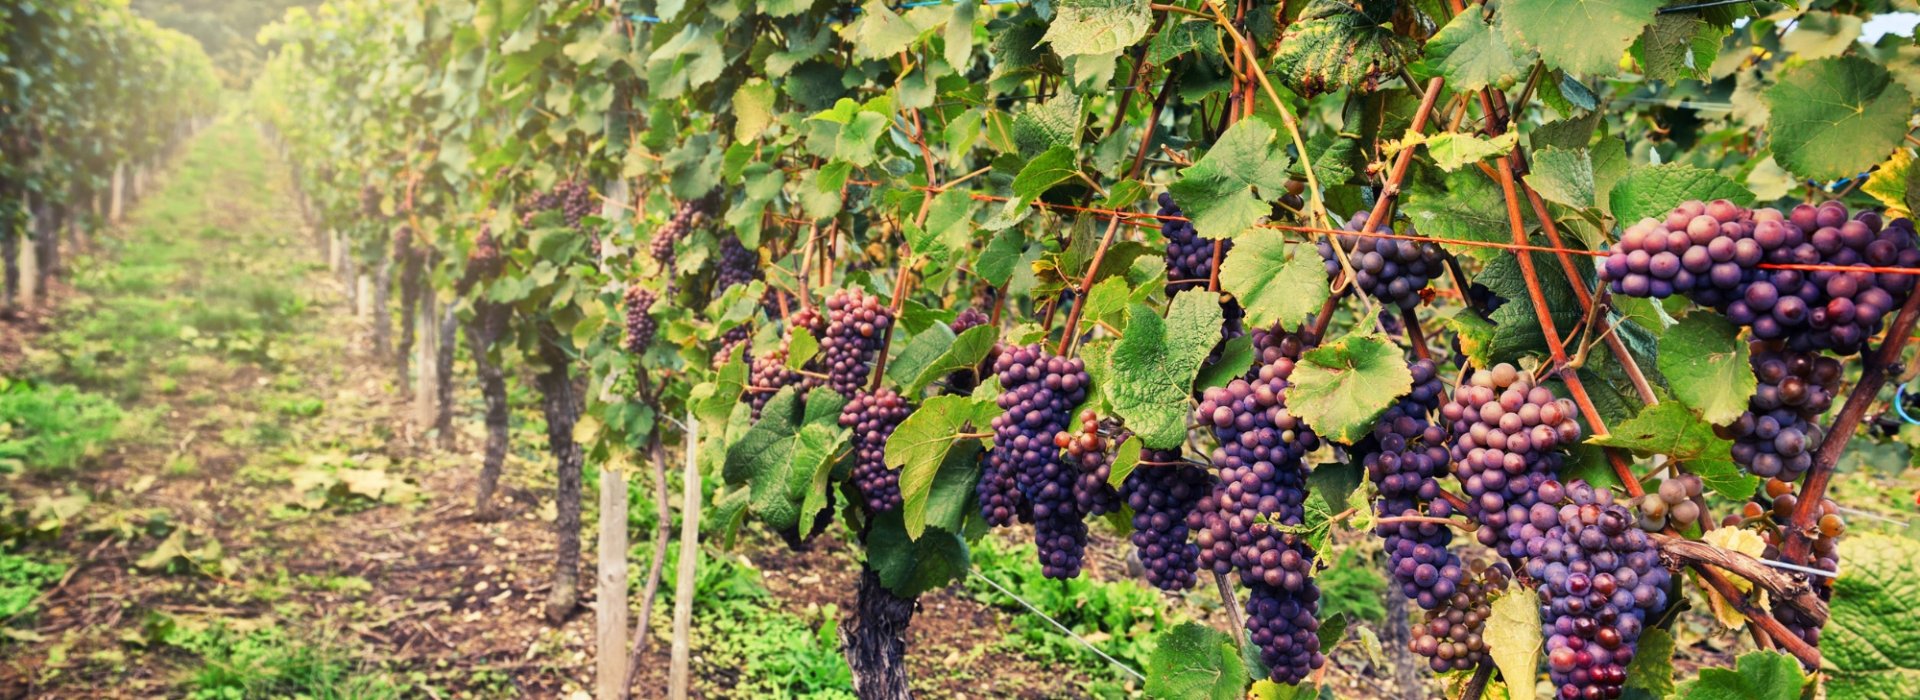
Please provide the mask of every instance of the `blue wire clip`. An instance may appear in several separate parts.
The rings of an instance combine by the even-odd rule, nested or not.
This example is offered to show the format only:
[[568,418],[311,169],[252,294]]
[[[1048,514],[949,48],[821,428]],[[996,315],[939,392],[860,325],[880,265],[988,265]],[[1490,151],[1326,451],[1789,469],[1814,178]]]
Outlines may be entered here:
[[1910,382],[1901,385],[1897,391],[1894,407],[1898,415],[1908,424],[1920,425],[1920,420],[1917,420],[1909,414],[1905,406],[1905,402]]

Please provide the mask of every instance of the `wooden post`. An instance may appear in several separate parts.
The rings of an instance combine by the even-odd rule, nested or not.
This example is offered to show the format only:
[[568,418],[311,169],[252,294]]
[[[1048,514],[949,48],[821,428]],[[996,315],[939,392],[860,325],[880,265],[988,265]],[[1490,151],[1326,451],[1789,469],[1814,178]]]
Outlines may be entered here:
[[414,383],[414,404],[416,419],[423,432],[432,428],[435,421],[435,397],[438,373],[444,370],[438,366],[438,329],[437,298],[422,280],[420,286],[424,288],[418,300],[419,308],[415,321],[417,341],[415,345],[417,374]]
[[676,582],[675,609],[669,676],[670,700],[687,700],[689,687],[690,631],[699,540],[699,523],[701,512],[701,477],[698,465],[698,419],[689,411],[686,418],[685,457],[683,482],[682,524]]
[[127,170],[126,164],[122,162],[115,165],[111,180],[111,191],[108,209],[109,222],[116,223],[122,222],[125,209]]
[[18,295],[14,303],[19,309],[30,309],[38,303],[40,279],[40,243],[44,234],[43,230],[50,218],[47,204],[39,197],[34,197],[27,211],[29,216],[26,228],[26,246],[15,245],[13,255],[18,259]]
[[623,698],[627,677],[627,651],[626,628],[629,623],[628,566],[627,470],[624,459],[601,470],[599,492],[599,517],[596,613],[595,618],[597,651],[596,697],[602,700],[619,700]]

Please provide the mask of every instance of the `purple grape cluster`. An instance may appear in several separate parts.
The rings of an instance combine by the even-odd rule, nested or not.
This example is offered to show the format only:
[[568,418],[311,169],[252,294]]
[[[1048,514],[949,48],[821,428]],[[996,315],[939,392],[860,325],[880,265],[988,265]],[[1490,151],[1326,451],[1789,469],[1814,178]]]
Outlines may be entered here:
[[674,267],[676,245],[692,230],[702,224],[706,219],[712,202],[710,198],[704,197],[680,201],[668,221],[656,230],[649,246],[649,254],[665,270],[671,271]]
[[892,311],[875,296],[856,288],[836,292],[826,300],[827,322],[820,343],[820,353],[814,360],[827,376],[826,387],[844,396],[850,396],[866,384],[872,372],[872,362],[885,342],[886,334],[893,321]]
[[[1452,515],[1451,503],[1441,498],[1438,478],[1450,473],[1450,438],[1444,426],[1430,419],[1446,394],[1434,361],[1420,360],[1409,365],[1414,381],[1411,391],[1392,405],[1378,418],[1370,440],[1359,449],[1364,465],[1380,496],[1375,505],[1375,514],[1382,517],[1425,516],[1444,518]],[[1466,573],[1459,557],[1447,548],[1452,542],[1452,529],[1442,524],[1427,522],[1376,523],[1375,532],[1382,537],[1389,560],[1389,572],[1404,594],[1424,610],[1432,610],[1453,598]]]
[[1259,366],[1251,379],[1236,379],[1227,386],[1206,389],[1193,416],[1196,422],[1211,429],[1218,445],[1209,458],[1218,469],[1219,482],[1189,520],[1198,531],[1199,565],[1222,574],[1237,570],[1250,595],[1246,605],[1248,630],[1276,682],[1296,683],[1324,662],[1316,635],[1319,592],[1311,577],[1315,553],[1300,536],[1273,526],[1302,525],[1307,491],[1305,455],[1318,447],[1318,438],[1306,424],[1287,410],[1283,396],[1298,356],[1281,355]]
[[951,331],[957,335],[976,327],[984,325],[990,322],[989,316],[976,308],[970,307],[959,312],[950,326]]
[[1512,572],[1504,562],[1489,564],[1477,561],[1469,566],[1469,574],[1452,596],[1446,599],[1442,605],[1427,611],[1424,619],[1410,628],[1409,650],[1428,659],[1429,667],[1436,673],[1470,670],[1489,661],[1488,647],[1483,636],[1485,623],[1491,616],[1491,601],[1506,588]]
[[843,406],[838,425],[851,429],[854,451],[851,478],[872,512],[886,512],[898,509],[902,503],[898,472],[888,468],[884,459],[886,442],[898,426],[914,410],[907,400],[891,389],[882,388],[875,392],[859,391]]
[[1797,352],[1780,348],[1777,343],[1753,343],[1749,361],[1759,383],[1749,402],[1749,409],[1730,425],[1716,428],[1717,435],[1734,441],[1731,451],[1734,461],[1756,476],[1796,482],[1811,466],[1813,457],[1824,437],[1817,419],[1831,407],[1843,370],[1839,360],[1809,352]]
[[589,186],[584,180],[570,179],[558,183],[549,191],[535,195],[523,201],[519,208],[522,226],[530,226],[536,216],[543,212],[559,210],[568,227],[578,229],[584,217],[592,213],[594,207],[593,196]]
[[758,420],[764,407],[780,389],[789,386],[798,386],[803,398],[806,392],[819,384],[818,380],[801,374],[787,367],[789,356],[792,329],[805,329],[816,336],[821,332],[824,322],[817,310],[810,307],[795,312],[788,319],[789,336],[776,347],[753,359],[750,364],[747,394],[753,417]]
[[[1920,267],[1920,247],[1911,221],[1903,218],[1886,224],[1877,212],[1863,212],[1850,219],[1844,204],[1799,205],[1788,215],[1773,209],[1748,210],[1721,199],[1713,202],[1685,201],[1661,219],[1647,218],[1627,228],[1599,271],[1614,292],[1631,296],[1660,297],[1681,294],[1725,313],[1731,322],[1750,327],[1756,340],[1785,340],[1794,351],[1832,350],[1844,355],[1857,352],[1866,339],[1879,331],[1886,314],[1902,303],[1914,287],[1913,275],[1871,272],[1868,267]],[[1857,266],[1857,271],[1782,269],[1787,265]]]
[[714,287],[716,295],[738,285],[748,284],[759,277],[759,258],[755,252],[745,247],[736,236],[722,233],[719,237],[719,256]]
[[649,310],[658,298],[655,292],[637,284],[630,284],[624,295],[627,337],[625,347],[628,352],[638,355],[645,353],[646,349],[651,345],[657,330],[657,321],[651,317]]
[[1571,401],[1555,398],[1550,390],[1525,377],[1512,365],[1503,363],[1487,370],[1474,373],[1469,381],[1456,388],[1454,399],[1441,407],[1442,418],[1450,423],[1454,441],[1450,456],[1466,497],[1467,515],[1479,523],[1478,540],[1506,557],[1518,557],[1527,544],[1518,534],[1530,508],[1541,500],[1541,485],[1555,478],[1565,457],[1559,449],[1577,443],[1581,433]]
[[1081,361],[1047,353],[1039,344],[1002,349],[993,367],[1005,392],[997,400],[1004,413],[991,421],[995,439],[978,489],[984,517],[992,524],[1008,524],[1017,516],[1032,521],[1044,577],[1067,580],[1079,574],[1088,533],[1074,492],[1079,470],[1064,461],[1054,438],[1070,424],[1073,409],[1086,399],[1090,380]]
[[1542,498],[1528,510],[1525,546],[1527,574],[1538,582],[1549,672],[1561,700],[1604,700],[1621,696],[1627,669],[1648,616],[1666,607],[1669,577],[1649,536],[1635,526],[1636,517],[1627,507],[1613,502],[1612,493],[1577,480],[1563,488],[1555,481],[1541,488]]
[[[1444,254],[1438,246],[1430,242],[1347,234],[1334,237],[1354,268],[1356,285],[1367,295],[1402,309],[1412,309],[1423,301],[1422,291],[1445,271]],[[1343,268],[1329,237],[1321,237],[1317,245],[1329,277],[1342,272]],[[1342,228],[1349,231],[1360,231],[1368,218],[1368,212],[1363,210],[1354,214]],[[1385,233],[1395,233],[1384,222],[1381,227]],[[1416,235],[1409,224],[1404,234]]]
[[1920,251],[1913,222],[1903,217],[1888,223],[1877,212],[1863,211],[1849,219],[1846,207],[1836,200],[1816,206],[1800,205],[1790,213],[1789,220],[1797,230],[1809,232],[1802,243],[1781,249],[1769,262],[1817,258],[1818,264],[1862,268],[1856,271],[1815,270],[1793,275],[1779,274],[1801,271],[1789,270],[1770,271],[1769,280],[1776,288],[1789,288],[1788,282],[1800,281],[1803,290],[1809,286],[1815,290],[1806,319],[1811,333],[1787,335],[1790,350],[1832,350],[1844,356],[1858,352],[1867,339],[1880,331],[1885,316],[1902,304],[1913,290],[1916,278],[1907,274],[1869,272],[1868,267],[1920,268]]
[[1140,463],[1123,484],[1120,494],[1133,512],[1131,541],[1135,547],[1149,583],[1162,590],[1173,591],[1191,589],[1197,582],[1199,548],[1191,542],[1189,517],[1212,488],[1212,476],[1203,468],[1185,461],[1178,450],[1143,449]]
[[1101,421],[1095,412],[1088,410],[1080,415],[1080,428],[1076,431],[1061,431],[1055,435],[1055,445],[1066,453],[1062,457],[1069,465],[1077,468],[1077,476],[1073,487],[1074,497],[1081,512],[1095,516],[1119,511],[1122,502],[1118,491],[1109,482],[1113,457],[1110,449],[1113,443],[1101,434]]
[[474,245],[468,254],[465,267],[461,278],[456,285],[457,294],[464,297],[477,283],[497,277],[504,267],[504,261],[500,249],[488,226],[483,225],[476,237]]
[[745,346],[748,350],[742,355],[751,359],[751,329],[745,325],[740,325],[723,332],[718,339],[719,344],[712,358],[712,366],[717,367],[722,365],[729,359],[736,348]]
[[[1174,201],[1170,193],[1163,192],[1158,196],[1159,216],[1183,218],[1162,218],[1161,232],[1166,244],[1164,255],[1167,278],[1165,293],[1169,299],[1182,291],[1211,288],[1216,268],[1216,242],[1219,262],[1223,262],[1234,244],[1230,238],[1216,241],[1200,237],[1191,221],[1184,219],[1183,211]],[[1244,332],[1244,309],[1229,296],[1223,295],[1221,301],[1224,318],[1222,331],[1223,341],[1241,336]]]
[[377,218],[382,216],[381,204],[382,194],[376,185],[369,183],[362,187],[359,196],[363,216],[369,218]]

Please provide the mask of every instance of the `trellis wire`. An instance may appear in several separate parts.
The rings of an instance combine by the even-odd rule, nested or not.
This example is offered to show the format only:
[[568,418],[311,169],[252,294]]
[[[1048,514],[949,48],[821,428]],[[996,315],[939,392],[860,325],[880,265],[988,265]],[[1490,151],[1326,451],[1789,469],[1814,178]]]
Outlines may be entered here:
[[1031,612],[1045,620],[1077,642],[1114,666],[1143,682],[1147,680],[1143,674],[1109,655],[1092,644],[1052,617],[1043,612],[1034,605],[994,580],[981,573],[977,567],[971,567],[968,573],[980,579],[1014,600]]

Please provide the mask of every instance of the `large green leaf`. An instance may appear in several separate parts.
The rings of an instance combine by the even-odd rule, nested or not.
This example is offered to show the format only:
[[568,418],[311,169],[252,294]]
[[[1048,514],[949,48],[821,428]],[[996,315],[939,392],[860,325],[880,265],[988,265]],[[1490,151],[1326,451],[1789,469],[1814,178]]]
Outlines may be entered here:
[[1647,78],[1672,82],[1682,80],[1706,80],[1709,76],[1709,70],[1717,56],[1723,39],[1731,33],[1731,29],[1708,22],[1701,14],[1688,12],[1672,12],[1659,15],[1655,22],[1647,26],[1633,50]]
[[1311,425],[1319,436],[1350,445],[1370,433],[1375,417],[1412,388],[1412,376],[1399,348],[1386,337],[1376,334],[1352,334],[1306,352],[1295,366],[1287,396],[1288,409]]
[[1064,57],[1097,54],[1111,54],[1133,45],[1143,38],[1152,22],[1148,0],[1062,0],[1056,5],[1055,14],[1044,38],[1057,55]]
[[1221,288],[1234,295],[1246,311],[1248,324],[1253,327],[1269,327],[1277,323],[1288,329],[1297,328],[1317,312],[1331,294],[1323,260],[1315,249],[1305,244],[1291,244],[1277,233],[1270,235],[1255,235],[1241,238],[1227,255],[1220,271]]
[[1660,338],[1658,362],[1661,373],[1667,378],[1675,394],[1688,405],[1696,409],[1707,422],[1723,425],[1731,423],[1745,410],[1757,384],[1749,364],[1747,343],[1739,338],[1739,329],[1718,314],[1696,312],[1687,315]]
[[[1734,669],[1703,667],[1698,678],[1680,685],[1675,696],[1678,700],[1794,700],[1800,697],[1807,678],[1794,658],[1783,653],[1768,651],[1753,651],[1739,657]],[[1910,691],[1898,697],[1911,697]],[[1837,689],[1841,684],[1835,683],[1832,687]]]
[[1563,69],[1572,74],[1612,75],[1618,71],[1620,58],[1648,24],[1653,22],[1662,0],[1512,0],[1499,6],[1505,26],[1538,51],[1542,60],[1550,67]]
[[1824,667],[1833,679],[1827,686],[1829,696],[1837,700],[1890,700],[1913,697],[1913,689],[1920,686],[1920,542],[1904,537],[1890,537],[1877,534],[1851,534],[1840,542],[1841,577],[1834,584],[1829,620],[1821,636]]
[[1145,670],[1147,677],[1145,691],[1148,697],[1164,700],[1236,700],[1245,697],[1245,689],[1250,679],[1248,671],[1238,653],[1234,640],[1218,630],[1193,622],[1185,622],[1159,635]]
[[1286,173],[1290,160],[1274,129],[1260,119],[1245,119],[1236,123],[1221,136],[1198,162],[1182,171],[1181,178],[1168,188],[1200,236],[1213,239],[1232,238],[1270,216],[1272,209],[1265,199],[1253,193],[1256,187],[1269,196],[1278,196],[1291,178]]
[[1398,72],[1407,58],[1418,53],[1418,44],[1394,30],[1393,17],[1398,4],[1390,0],[1312,0],[1289,28],[1272,61],[1290,86],[1307,95],[1354,87],[1372,88],[1384,77]]
[[960,396],[937,396],[928,399],[899,425],[888,439],[885,450],[885,460],[888,467],[900,471],[899,485],[903,500],[902,512],[908,533],[913,537],[920,537],[927,524],[928,503],[942,466],[959,441],[972,441],[976,438],[962,438],[970,425],[982,430],[999,410],[991,402]]
[[1176,296],[1164,321],[1147,306],[1134,304],[1126,334],[1119,340],[1108,360],[1109,380],[1101,387],[1111,407],[1149,448],[1172,449],[1183,443],[1187,435],[1188,397],[1196,373],[1212,348],[1219,342],[1223,316],[1217,296],[1203,290],[1189,290]]
[[1784,71],[1764,96],[1770,112],[1768,123],[1769,146],[1778,164],[1798,176],[1820,180],[1854,176],[1883,161],[1902,140],[1912,109],[1912,96],[1882,67],[1862,58],[1850,56],[1812,61]]
[[990,325],[981,325],[966,330],[951,340],[941,354],[924,364],[916,374],[910,376],[911,382],[901,382],[897,376],[896,381],[907,385],[906,395],[916,395],[927,386],[954,372],[978,366],[992,349],[998,338],[998,329]]
[[936,528],[918,537],[909,537],[898,511],[877,514],[866,537],[867,564],[878,576],[882,585],[897,597],[910,600],[928,591],[942,588],[965,576],[969,566],[970,554],[963,538],[951,531]]
[[[1508,679],[1535,679],[1543,644],[1539,595],[1532,590],[1516,584],[1510,584],[1506,591],[1492,602],[1490,618],[1486,621],[1483,633],[1492,660]],[[1529,682],[1510,683],[1510,700],[1532,700],[1535,696],[1534,684]]]
[[1509,37],[1496,25],[1488,21],[1486,5],[1473,4],[1457,15],[1427,42],[1424,49],[1426,58],[1454,90],[1472,91],[1490,86],[1502,89],[1510,87],[1527,69],[1527,51],[1509,42]]

